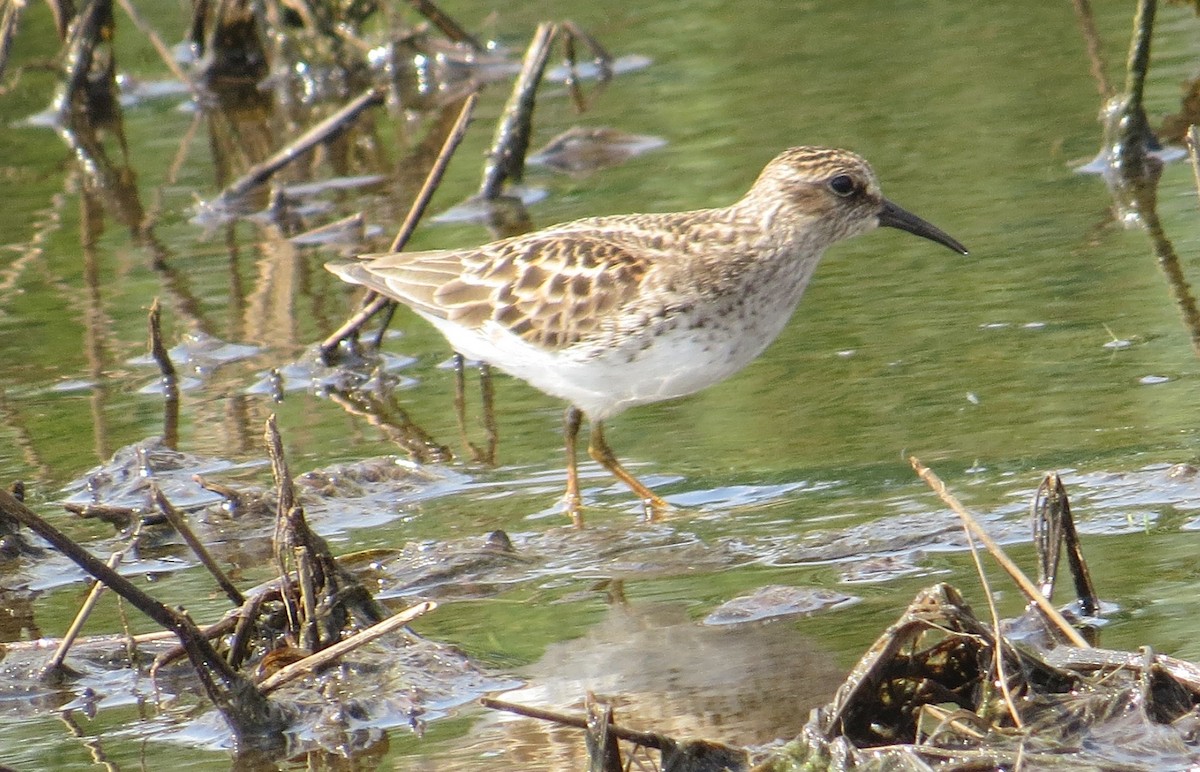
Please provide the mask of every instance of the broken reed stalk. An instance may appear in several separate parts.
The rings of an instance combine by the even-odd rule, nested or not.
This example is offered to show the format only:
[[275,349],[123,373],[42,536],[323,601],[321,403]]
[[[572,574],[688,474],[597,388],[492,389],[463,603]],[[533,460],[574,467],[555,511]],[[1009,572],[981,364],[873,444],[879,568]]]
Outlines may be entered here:
[[521,182],[532,129],[532,114],[535,106],[537,89],[542,79],[552,44],[559,31],[559,25],[545,21],[539,25],[527,50],[522,67],[497,128],[493,144],[485,168],[478,195],[481,199],[492,200],[500,196],[505,181]]
[[[55,651],[38,676],[41,681],[54,681],[63,675],[63,666],[68,653],[106,588],[104,583],[96,579],[75,617],[60,641]],[[111,554],[106,564],[110,568],[115,570],[129,550],[135,547],[141,536],[141,522],[134,526],[133,533],[125,546]]]
[[177,447],[178,441],[179,399],[179,382],[178,375],[163,340],[161,329],[161,312],[158,298],[154,298],[148,314],[149,342],[149,351],[160,370],[164,401],[163,442],[166,446],[173,449]]
[[406,625],[421,616],[437,608],[437,603],[428,601],[413,606],[359,632],[354,635],[282,668],[257,685],[262,694],[269,694],[288,683],[299,678],[315,672],[328,664],[336,661],[350,652]]
[[268,591],[262,591],[251,597],[237,612],[232,638],[229,643],[228,661],[232,667],[240,668],[250,655],[252,642],[250,637],[257,629],[257,622],[261,607],[268,598]]
[[[480,698],[480,704],[491,709],[500,710],[535,719],[586,730],[588,726],[588,719],[559,712],[522,705],[488,697]],[[646,747],[662,751],[672,747],[671,740],[659,734],[628,729],[615,724],[608,727],[608,733],[613,736]]]
[[575,51],[575,40],[581,41],[590,49],[593,59],[599,70],[597,92],[612,79],[612,57],[595,37],[571,20],[563,20],[563,24],[565,57],[569,66],[568,82],[567,83],[572,100],[577,112],[585,112],[587,105],[581,89],[577,72],[577,59]]
[[291,163],[320,143],[328,141],[347,128],[365,109],[383,103],[384,93],[382,89],[372,87],[353,99],[336,112],[313,126],[309,130],[262,162],[254,166],[223,190],[213,202],[218,208],[242,197],[252,189],[264,183],[279,170]]
[[275,415],[271,413],[266,420],[264,439],[267,447],[277,491],[277,505],[272,543],[281,589],[281,599],[289,619],[289,628],[296,631],[299,627],[300,615],[294,605],[295,592],[290,573],[286,564],[281,546],[286,542],[286,531],[289,513],[295,505],[294,488],[284,453]]
[[[272,540],[272,549],[279,574],[282,600],[287,612],[291,631],[306,636],[313,650],[322,649],[339,639],[348,614],[352,614],[363,624],[374,624],[387,618],[387,611],[370,593],[355,576],[338,564],[327,543],[308,526],[302,505],[297,501],[274,414],[266,421],[266,440],[277,487],[278,506]],[[295,565],[297,579],[293,581],[289,564]],[[305,586],[306,577],[311,577],[311,586]],[[301,594],[297,594],[296,582],[300,583]]]
[[1036,586],[1005,553],[973,516],[949,491],[944,482],[915,456],[910,456],[909,461],[915,472],[962,521],[975,537],[980,540],[1000,565],[1010,576],[1029,600],[1037,606],[1054,626],[1058,628],[1073,645],[1085,649],[1092,647],[1041,593]]
[[[422,186],[389,248],[389,252],[397,252],[403,249],[424,214],[433,195],[443,178],[450,159],[464,138],[478,100],[478,93],[474,92],[467,97]],[[361,308],[338,329],[321,343],[320,349],[323,360],[327,360],[330,355],[344,339],[355,333],[371,318],[383,308],[394,302],[370,291]]]
[[393,394],[376,396],[359,391],[343,393],[329,390],[327,397],[350,414],[364,419],[371,425],[380,429],[386,437],[408,453],[411,458],[423,464],[451,461],[454,457],[449,448],[439,443],[426,431],[415,423],[397,403]]
[[623,772],[626,768],[623,762],[617,738],[609,732],[615,721],[611,704],[598,702],[592,692],[588,691],[585,696],[585,706],[587,726],[585,734],[585,742],[588,752],[591,772]]
[[161,312],[159,300],[155,298],[148,312],[149,346],[149,352],[158,366],[164,382],[164,389],[173,389],[177,384],[177,372],[170,358],[169,353],[164,344],[161,329]]
[[139,588],[14,498],[6,491],[0,489],[0,510],[50,543],[89,574],[105,584],[143,613],[178,637],[185,650],[208,697],[221,712],[239,740],[254,742],[274,742],[288,722],[286,716],[247,680],[220,657],[192,620],[186,614],[171,609]]
[[477,53],[483,52],[485,47],[452,18],[443,11],[430,0],[409,0],[410,5],[433,24],[448,38],[453,42],[465,44]]
[[185,517],[170,502],[155,481],[151,483],[151,494],[156,504],[172,527],[178,532],[188,546],[196,555],[202,564],[213,576],[222,590],[235,605],[240,606],[244,604],[245,598],[220,567],[201,541],[197,537],[188,524]]
[[1100,602],[1091,579],[1070,508],[1069,500],[1061,476],[1052,472],[1045,476],[1037,491],[1031,506],[1035,543],[1039,549],[1041,564],[1039,580],[1044,595],[1050,600],[1056,581],[1060,553],[1065,550],[1081,609],[1085,615],[1096,615],[1100,609]]
[[313,559],[305,546],[294,546],[292,550],[292,560],[296,568],[296,573],[300,591],[300,601],[303,612],[303,623],[299,631],[299,647],[311,651],[316,651],[322,648],[317,609],[317,587],[313,569]]

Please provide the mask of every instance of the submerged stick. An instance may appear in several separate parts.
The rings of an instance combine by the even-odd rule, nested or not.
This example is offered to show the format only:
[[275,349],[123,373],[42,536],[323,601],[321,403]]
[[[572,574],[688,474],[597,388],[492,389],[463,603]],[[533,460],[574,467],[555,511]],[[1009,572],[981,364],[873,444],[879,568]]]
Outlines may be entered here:
[[430,601],[426,601],[399,612],[383,621],[364,629],[350,637],[280,669],[261,682],[258,686],[262,694],[268,694],[296,679],[315,672],[326,665],[339,659],[350,652],[406,625],[421,616],[437,608],[437,603]]
[[1073,0],[1076,15],[1086,46],[1091,74],[1096,84],[1101,98],[1106,100],[1112,96],[1113,90],[1107,78],[1106,72],[1106,64],[1104,60],[1100,37],[1096,29],[1095,20],[1089,0]]
[[[480,704],[491,709],[500,710],[535,719],[587,730],[588,723],[586,718],[555,711],[522,705],[488,697],[480,698]],[[608,727],[607,731],[611,735],[638,745],[662,751],[674,746],[669,739],[660,734],[629,729],[615,724]]]
[[[1144,175],[1129,180],[1128,191],[1136,207],[1140,220],[1148,235],[1157,261],[1167,281],[1173,298],[1181,313],[1183,322],[1189,333],[1193,352],[1200,358],[1200,308],[1184,273],[1179,256],[1167,234],[1157,213],[1157,187],[1162,171],[1161,163],[1143,164]],[[1196,159],[1196,138],[1193,131],[1189,131],[1188,144],[1195,174],[1200,161]]]
[[1009,558],[969,511],[951,494],[943,481],[931,470],[923,465],[921,461],[914,456],[910,456],[909,461],[915,472],[964,523],[975,537],[980,540],[1000,565],[1009,575],[1023,592],[1070,641],[1075,646],[1086,649],[1092,647],[1080,634],[1041,593],[1033,582],[1029,580],[1015,563]]

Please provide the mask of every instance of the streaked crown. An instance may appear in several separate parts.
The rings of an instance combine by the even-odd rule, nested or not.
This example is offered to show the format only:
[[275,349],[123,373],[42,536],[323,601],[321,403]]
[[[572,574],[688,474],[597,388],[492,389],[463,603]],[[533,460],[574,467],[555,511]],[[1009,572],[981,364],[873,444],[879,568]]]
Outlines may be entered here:
[[860,156],[847,150],[809,146],[800,146],[785,150],[768,163],[739,205],[757,210],[775,225],[789,223],[810,228],[818,227],[829,242],[840,240],[872,229],[878,225],[878,213],[884,200],[875,174],[868,163]]

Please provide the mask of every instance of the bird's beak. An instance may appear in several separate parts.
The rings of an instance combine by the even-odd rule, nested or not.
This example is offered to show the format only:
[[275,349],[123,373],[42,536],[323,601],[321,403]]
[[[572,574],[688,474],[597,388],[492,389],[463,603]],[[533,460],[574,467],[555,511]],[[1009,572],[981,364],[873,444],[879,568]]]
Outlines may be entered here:
[[879,226],[897,228],[941,244],[964,255],[968,254],[968,250],[959,242],[935,226],[884,198],[879,216]]

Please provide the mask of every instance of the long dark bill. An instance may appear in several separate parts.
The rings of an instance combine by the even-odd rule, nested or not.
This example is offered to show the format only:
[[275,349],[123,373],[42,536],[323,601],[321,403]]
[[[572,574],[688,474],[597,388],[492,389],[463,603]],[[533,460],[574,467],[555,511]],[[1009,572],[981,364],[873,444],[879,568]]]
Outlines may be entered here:
[[879,226],[896,228],[933,241],[945,246],[964,255],[968,254],[968,250],[959,242],[935,226],[886,199],[884,199],[879,215]]

